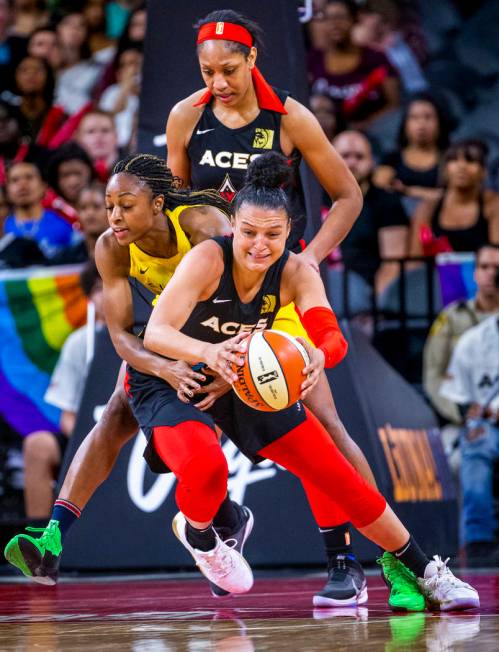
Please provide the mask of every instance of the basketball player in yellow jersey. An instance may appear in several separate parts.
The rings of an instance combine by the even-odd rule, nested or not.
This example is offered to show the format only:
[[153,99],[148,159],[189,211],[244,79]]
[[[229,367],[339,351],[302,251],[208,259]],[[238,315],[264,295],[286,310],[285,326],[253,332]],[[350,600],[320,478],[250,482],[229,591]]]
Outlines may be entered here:
[[[110,227],[99,239],[96,246],[96,262],[103,281],[104,307],[107,325],[114,345],[120,357],[144,372],[166,380],[186,397],[191,397],[206,378],[182,361],[171,361],[145,350],[141,340],[133,334],[133,307],[129,276],[134,277],[153,292],[159,294],[168,282],[183,256],[196,244],[216,235],[230,235],[231,229],[226,213],[227,205],[217,192],[192,192],[176,189],[174,177],[161,159],[148,155],[137,155],[118,162],[106,189],[106,206]],[[124,365],[116,386],[100,420],[81,444],[70,465],[47,527],[39,530],[43,533],[37,539],[25,533],[15,536],[5,547],[5,557],[28,577],[40,583],[55,584],[65,535],[97,488],[108,476],[123,445],[137,433],[138,425],[132,414],[123,387]],[[253,521],[250,512],[226,498],[220,507],[221,521],[228,530],[236,531],[246,537]],[[217,380],[207,386],[211,394],[225,393],[229,386]]]

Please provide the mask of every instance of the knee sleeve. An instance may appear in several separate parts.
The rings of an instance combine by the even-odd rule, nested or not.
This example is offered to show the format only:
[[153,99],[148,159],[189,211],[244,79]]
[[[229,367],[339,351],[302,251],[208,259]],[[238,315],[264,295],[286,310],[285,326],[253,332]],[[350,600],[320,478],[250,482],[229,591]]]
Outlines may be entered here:
[[[307,410],[307,420],[273,443],[259,451],[259,454],[281,465],[317,490],[316,497],[320,498],[322,492],[339,507],[356,527],[365,527],[380,517],[386,506],[386,501],[378,491],[367,483],[339,451],[319,421]],[[317,513],[323,515],[321,507],[317,506]]]
[[196,521],[211,521],[216,513],[227,492],[228,465],[214,431],[204,424],[192,420],[173,427],[155,427],[153,433],[155,449],[160,457],[173,472],[178,480],[176,499],[178,507],[186,517]]

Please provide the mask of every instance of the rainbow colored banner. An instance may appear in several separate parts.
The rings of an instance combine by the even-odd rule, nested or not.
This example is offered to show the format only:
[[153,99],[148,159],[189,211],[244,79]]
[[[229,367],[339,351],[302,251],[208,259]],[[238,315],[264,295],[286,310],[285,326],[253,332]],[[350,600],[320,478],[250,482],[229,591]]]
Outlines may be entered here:
[[476,284],[474,279],[475,259],[475,255],[471,253],[450,252],[436,255],[436,262],[443,306],[445,306],[454,301],[470,299],[475,295],[476,289]]
[[46,403],[43,398],[64,341],[71,332],[85,323],[87,302],[79,282],[80,266],[64,266],[62,267],[0,272],[0,415],[13,429],[23,436],[37,430],[50,430],[59,429],[60,409]]

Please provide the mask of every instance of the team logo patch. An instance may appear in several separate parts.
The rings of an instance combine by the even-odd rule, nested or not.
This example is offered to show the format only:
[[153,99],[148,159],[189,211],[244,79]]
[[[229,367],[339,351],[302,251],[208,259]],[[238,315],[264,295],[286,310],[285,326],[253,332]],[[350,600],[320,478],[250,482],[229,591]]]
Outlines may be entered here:
[[260,314],[270,313],[274,311],[276,306],[276,295],[264,295],[261,309]]
[[215,32],[218,36],[219,35],[223,34],[224,30],[224,22],[217,22]]
[[236,194],[236,190],[230,178],[229,174],[226,174],[224,179],[221,185],[218,190],[219,193],[226,201],[231,202]]
[[272,149],[274,136],[274,130],[259,128],[255,128],[255,134],[253,142],[253,148],[264,149]]

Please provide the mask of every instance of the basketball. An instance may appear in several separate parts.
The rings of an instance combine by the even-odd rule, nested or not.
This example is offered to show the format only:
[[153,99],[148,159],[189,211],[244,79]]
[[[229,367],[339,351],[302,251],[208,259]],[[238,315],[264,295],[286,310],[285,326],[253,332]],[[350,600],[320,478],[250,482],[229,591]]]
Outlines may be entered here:
[[309,364],[309,357],[303,346],[294,338],[286,333],[275,330],[266,330],[253,333],[248,339],[248,344],[243,366],[234,366],[234,370],[238,376],[238,380],[233,384],[233,388],[240,400],[252,408],[262,411],[278,411],[289,407],[299,399],[301,385],[305,379],[302,373],[304,367]]

